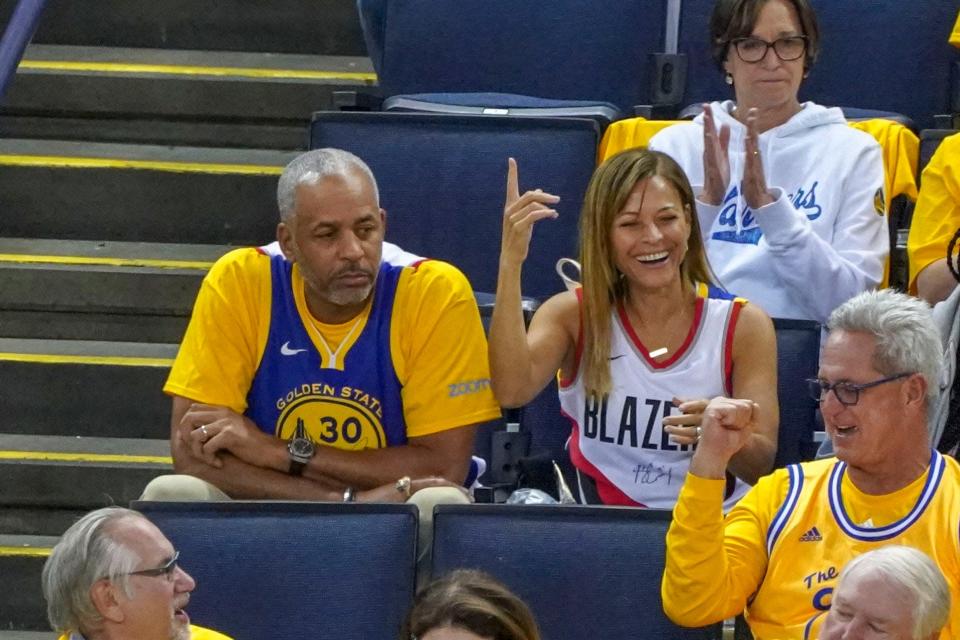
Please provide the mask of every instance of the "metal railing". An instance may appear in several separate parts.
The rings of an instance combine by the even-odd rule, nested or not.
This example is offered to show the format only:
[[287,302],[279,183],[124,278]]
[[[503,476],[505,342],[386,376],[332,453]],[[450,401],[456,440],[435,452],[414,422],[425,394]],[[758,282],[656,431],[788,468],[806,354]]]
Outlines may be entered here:
[[2,103],[7,90],[14,77],[21,58],[36,29],[46,4],[46,0],[19,0],[12,14],[9,22],[0,41],[0,105]]

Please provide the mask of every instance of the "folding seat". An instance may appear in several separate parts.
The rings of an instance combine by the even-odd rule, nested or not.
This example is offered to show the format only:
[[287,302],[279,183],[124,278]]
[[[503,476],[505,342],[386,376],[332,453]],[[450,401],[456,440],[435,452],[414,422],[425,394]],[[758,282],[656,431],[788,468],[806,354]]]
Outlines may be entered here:
[[357,0],[367,45],[384,96],[390,98],[383,108],[439,112],[541,115],[544,108],[552,115],[589,116],[604,124],[632,111],[633,105],[678,103],[684,87],[683,63],[665,54],[650,55],[661,50],[663,24],[679,7],[670,12],[665,3],[642,0],[615,0],[599,5],[581,0],[390,0]]
[[595,638],[642,638],[646,640],[719,637],[719,625],[701,629],[683,629],[671,623],[664,615],[659,591],[665,556],[665,536],[671,512],[611,507],[486,505],[444,505],[434,508],[433,574],[437,576],[459,567],[484,570],[503,582],[529,605],[538,621],[544,640],[583,640]]
[[295,502],[235,502],[207,503],[134,502],[133,506],[158,526],[180,552],[180,564],[197,582],[188,610],[194,622],[244,640],[300,640],[306,634],[320,638],[394,638],[412,601],[415,579],[415,549],[417,537],[417,509],[411,504],[343,504]]
[[794,463],[813,459],[823,434],[817,432],[817,416],[818,404],[808,395],[806,380],[816,378],[818,371],[821,330],[819,323],[813,321],[775,318],[774,323],[777,345],[777,361],[779,416],[778,446],[774,466],[781,467]]

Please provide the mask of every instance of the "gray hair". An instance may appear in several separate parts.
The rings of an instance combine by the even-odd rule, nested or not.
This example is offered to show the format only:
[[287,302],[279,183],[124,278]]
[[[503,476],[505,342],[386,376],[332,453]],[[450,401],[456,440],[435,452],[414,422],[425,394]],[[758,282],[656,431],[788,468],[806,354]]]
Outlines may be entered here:
[[111,534],[115,524],[123,519],[144,517],[138,512],[118,507],[107,507],[89,513],[72,525],[62,536],[45,563],[42,573],[42,590],[47,603],[48,619],[53,629],[60,633],[79,631],[97,623],[102,619],[91,598],[91,588],[100,579],[107,578],[122,589],[128,598],[132,595],[127,574],[134,570],[140,559],[135,552],[113,539]]
[[915,548],[899,545],[889,545],[865,553],[855,558],[844,567],[837,588],[838,592],[848,578],[860,576],[878,576],[888,583],[898,586],[914,599],[914,603],[905,603],[901,610],[913,612],[913,637],[917,639],[930,637],[939,632],[947,622],[951,605],[950,591],[942,572],[930,557]]
[[355,172],[367,177],[372,185],[375,201],[379,206],[379,194],[377,184],[372,172],[366,163],[350,152],[333,148],[323,148],[310,151],[298,156],[286,166],[279,179],[277,190],[277,200],[281,220],[287,222],[294,215],[296,188],[302,184],[314,185],[329,176],[346,176]]
[[875,338],[874,367],[888,376],[903,373],[918,373],[925,379],[927,386],[926,395],[928,407],[936,398],[939,391],[939,380],[943,359],[943,347],[928,304],[920,299],[887,289],[862,293],[852,298],[834,310],[830,316],[827,325],[830,331],[839,330],[872,334]]

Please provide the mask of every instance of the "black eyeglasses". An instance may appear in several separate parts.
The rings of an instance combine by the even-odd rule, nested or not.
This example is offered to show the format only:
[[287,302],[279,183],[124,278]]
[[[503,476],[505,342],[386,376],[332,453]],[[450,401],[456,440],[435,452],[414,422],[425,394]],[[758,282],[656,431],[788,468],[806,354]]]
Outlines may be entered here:
[[913,373],[901,373],[870,382],[859,384],[847,382],[830,383],[817,379],[807,379],[809,395],[820,404],[824,401],[826,393],[832,390],[838,401],[845,406],[853,406],[858,403],[861,391],[889,382],[908,377]]
[[179,551],[175,551],[171,559],[163,565],[156,568],[134,571],[121,575],[156,577],[162,576],[171,581],[178,566]]
[[772,43],[755,37],[746,37],[736,38],[729,41],[734,47],[741,60],[748,63],[755,63],[761,61],[766,55],[768,49],[772,48],[779,59],[783,61],[792,61],[800,58],[804,55],[807,43],[807,36],[798,35],[779,38]]

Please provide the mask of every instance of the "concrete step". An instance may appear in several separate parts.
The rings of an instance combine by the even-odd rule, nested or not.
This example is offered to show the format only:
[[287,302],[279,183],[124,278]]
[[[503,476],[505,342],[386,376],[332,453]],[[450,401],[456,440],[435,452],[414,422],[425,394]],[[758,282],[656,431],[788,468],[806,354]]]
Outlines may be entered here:
[[9,434],[57,436],[139,438],[165,439],[169,435],[170,399],[161,392],[177,350],[177,344],[165,344],[38,340],[0,338],[0,376],[5,382],[0,389],[0,403],[4,408],[0,431]]
[[[42,567],[52,548],[56,543],[57,537],[0,535],[0,573],[3,577],[2,597],[0,597],[0,628],[7,630],[0,634],[4,638],[51,638],[40,581]],[[35,636],[9,635],[13,630],[47,631]]]
[[72,117],[40,115],[0,115],[0,138],[23,138],[78,141],[95,140],[102,142],[181,146],[235,147],[302,151],[307,149],[306,123],[298,121],[291,123],[273,121],[265,122],[232,121],[218,122],[178,119],[170,117],[164,119],[152,118],[122,119],[108,114],[101,117]]
[[89,438],[66,436],[48,436],[0,434],[0,509],[7,507],[20,508],[89,510],[114,504],[125,505],[138,497],[148,482],[156,476],[172,472],[168,440],[154,440],[123,438]]
[[12,238],[0,238],[0,336],[16,338],[179,343],[186,326],[195,296],[203,276],[215,260],[231,249],[227,246],[214,245],[107,242]]
[[296,153],[264,150],[150,146],[21,139],[0,140],[0,211],[4,212],[0,228],[0,235],[8,237],[109,241],[255,245],[273,240],[278,219],[275,195],[277,177]]
[[332,92],[339,90],[374,90],[376,82],[369,59],[362,57],[142,49],[32,45],[26,51],[6,100],[4,113],[76,116],[119,116],[127,119],[171,117],[208,120],[285,121],[306,124],[314,110],[332,108]]
[[[98,0],[91,2],[74,2],[70,0],[49,0],[33,42],[55,44],[94,45],[244,51],[251,50],[334,55],[362,56],[367,54],[354,2],[343,0],[272,0],[268,3],[243,0]],[[6,23],[16,0],[0,0],[0,26]]]

